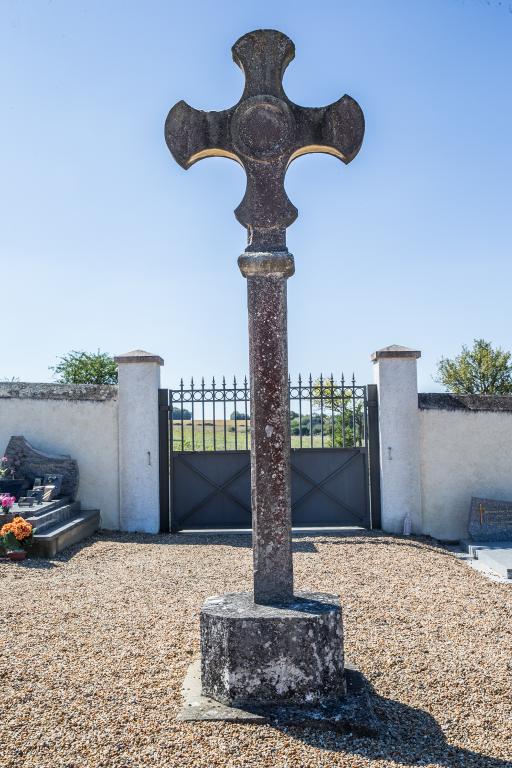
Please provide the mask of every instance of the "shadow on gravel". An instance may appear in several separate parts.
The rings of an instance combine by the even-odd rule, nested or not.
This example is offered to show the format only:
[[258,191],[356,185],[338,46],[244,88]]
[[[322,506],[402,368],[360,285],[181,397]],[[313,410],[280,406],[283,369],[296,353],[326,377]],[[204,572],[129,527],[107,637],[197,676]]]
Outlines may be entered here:
[[8,558],[0,558],[0,563],[8,563],[18,569],[29,570],[38,570],[47,571],[58,567],[59,563],[66,563],[83,548],[83,543],[90,544],[94,542],[89,540],[68,548],[54,557],[50,559],[39,557],[34,557],[29,554],[27,558],[23,561],[11,563]]
[[[294,531],[292,539],[293,552],[318,552],[316,544],[328,544],[332,546],[347,546],[372,545],[383,547],[405,547],[434,552],[439,555],[453,558],[453,554],[442,543],[428,537],[413,537],[387,534],[379,530],[362,530],[350,529],[345,533],[331,532],[311,533],[307,531]],[[199,533],[152,534],[102,531],[94,535],[93,539],[123,543],[137,543],[142,545],[165,546],[218,545],[237,548],[252,549],[252,538],[250,534],[213,534]]]
[[[206,534],[181,533],[177,534],[163,534],[113,533],[106,531],[95,535],[96,540],[123,543],[135,543],[143,545],[164,546],[219,545],[237,548],[252,549],[252,543],[251,536],[247,534],[231,534],[227,535],[219,534],[210,535]],[[315,543],[311,541],[293,540],[292,545],[293,552],[318,552]]]
[[453,553],[447,549],[447,544],[438,541],[429,537],[418,537],[406,536],[395,534],[387,534],[381,531],[371,531],[369,530],[358,536],[352,535],[349,537],[338,536],[333,539],[322,534],[315,537],[317,542],[338,546],[339,545],[347,546],[356,545],[373,545],[385,547],[387,546],[415,548],[425,551],[431,551],[443,556],[453,558]]
[[[30,557],[22,563],[17,563],[17,567],[46,570],[53,568],[59,563],[67,562],[79,552],[97,542],[124,543],[136,543],[141,545],[166,546],[215,545],[246,549],[252,549],[252,538],[250,534],[209,534],[197,533],[153,534],[105,531],[98,531],[92,536],[67,548],[50,560]],[[379,546],[402,546],[434,551],[438,554],[453,558],[453,554],[440,543],[428,538],[415,538],[396,535],[392,536],[379,531],[364,530],[360,531],[352,530],[346,534],[334,533],[310,533],[306,531],[293,532],[292,549],[293,553],[318,553],[317,544],[328,544],[334,546],[348,546],[373,544]]]
[[[60,564],[69,562],[74,556],[83,550],[92,546],[98,539],[98,533],[91,536],[66,548],[53,557],[48,559],[43,557],[38,557],[32,556],[29,551],[28,557],[23,561],[15,563],[15,566],[31,570],[49,570],[55,568]],[[8,559],[4,558],[2,561]]]
[[[36,558],[28,557],[27,559],[21,562],[13,563],[17,568],[32,570],[50,570],[56,567],[56,564],[52,561],[40,558]],[[6,558],[2,558],[2,562],[9,560]]]
[[400,702],[378,696],[366,680],[366,685],[371,697],[372,706],[380,724],[378,736],[373,738],[350,733],[336,731],[331,726],[299,727],[273,724],[276,729],[312,747],[362,757],[368,760],[389,760],[404,766],[428,765],[432,764],[454,768],[458,766],[469,768],[511,768],[512,760],[496,758],[452,745],[448,742],[442,729],[434,718],[423,710],[411,707]]

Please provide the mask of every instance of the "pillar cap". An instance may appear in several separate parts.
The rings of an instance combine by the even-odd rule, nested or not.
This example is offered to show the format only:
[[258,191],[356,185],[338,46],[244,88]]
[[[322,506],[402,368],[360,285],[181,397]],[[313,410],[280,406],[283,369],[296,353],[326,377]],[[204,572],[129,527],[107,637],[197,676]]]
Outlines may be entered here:
[[138,349],[114,357],[115,364],[135,363],[156,363],[161,366],[164,366],[164,361],[160,356]]
[[395,344],[380,349],[374,352],[371,356],[371,360],[375,362],[381,359],[394,358],[404,358],[417,359],[421,357],[421,352],[407,347]]

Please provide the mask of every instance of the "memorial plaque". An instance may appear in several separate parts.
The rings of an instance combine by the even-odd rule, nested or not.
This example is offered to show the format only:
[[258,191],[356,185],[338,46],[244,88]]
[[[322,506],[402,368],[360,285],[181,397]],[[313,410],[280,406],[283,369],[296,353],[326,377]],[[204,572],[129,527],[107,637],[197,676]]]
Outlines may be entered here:
[[54,485],[45,485],[44,487],[43,500],[44,502],[48,502],[52,500],[56,497],[56,490]]
[[54,486],[54,494],[53,499],[59,496],[61,490],[63,479],[63,474],[44,474],[43,486]]
[[21,497],[19,498],[17,503],[18,507],[31,507],[35,504],[36,500],[34,497],[28,496],[30,497]]
[[512,501],[505,501],[472,497],[468,529],[469,534],[472,539],[482,541],[512,541]]

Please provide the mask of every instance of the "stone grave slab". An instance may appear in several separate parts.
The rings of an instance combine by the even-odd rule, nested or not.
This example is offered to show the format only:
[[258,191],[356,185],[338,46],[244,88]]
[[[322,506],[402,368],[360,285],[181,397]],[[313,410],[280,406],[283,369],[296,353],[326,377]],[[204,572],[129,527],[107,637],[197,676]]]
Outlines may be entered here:
[[489,499],[476,497],[472,497],[470,509],[468,531],[470,538],[475,541],[484,542],[512,541],[512,501],[508,501]]

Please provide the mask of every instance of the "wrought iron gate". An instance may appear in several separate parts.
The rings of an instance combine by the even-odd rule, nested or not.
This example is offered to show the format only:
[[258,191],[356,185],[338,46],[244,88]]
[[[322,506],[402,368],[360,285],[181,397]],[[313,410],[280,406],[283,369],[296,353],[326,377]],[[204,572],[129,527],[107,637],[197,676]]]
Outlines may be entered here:
[[[162,531],[251,528],[250,473],[250,394],[246,378],[242,384],[216,385],[195,387],[192,380],[190,387],[159,391],[160,457],[160,518]],[[320,376],[316,381],[310,376],[305,382],[300,376],[296,385],[290,382],[292,514],[293,525],[297,527],[330,527],[347,526],[380,527],[380,495],[377,396],[376,385],[358,386],[353,379],[347,384],[342,376],[339,382]]]

